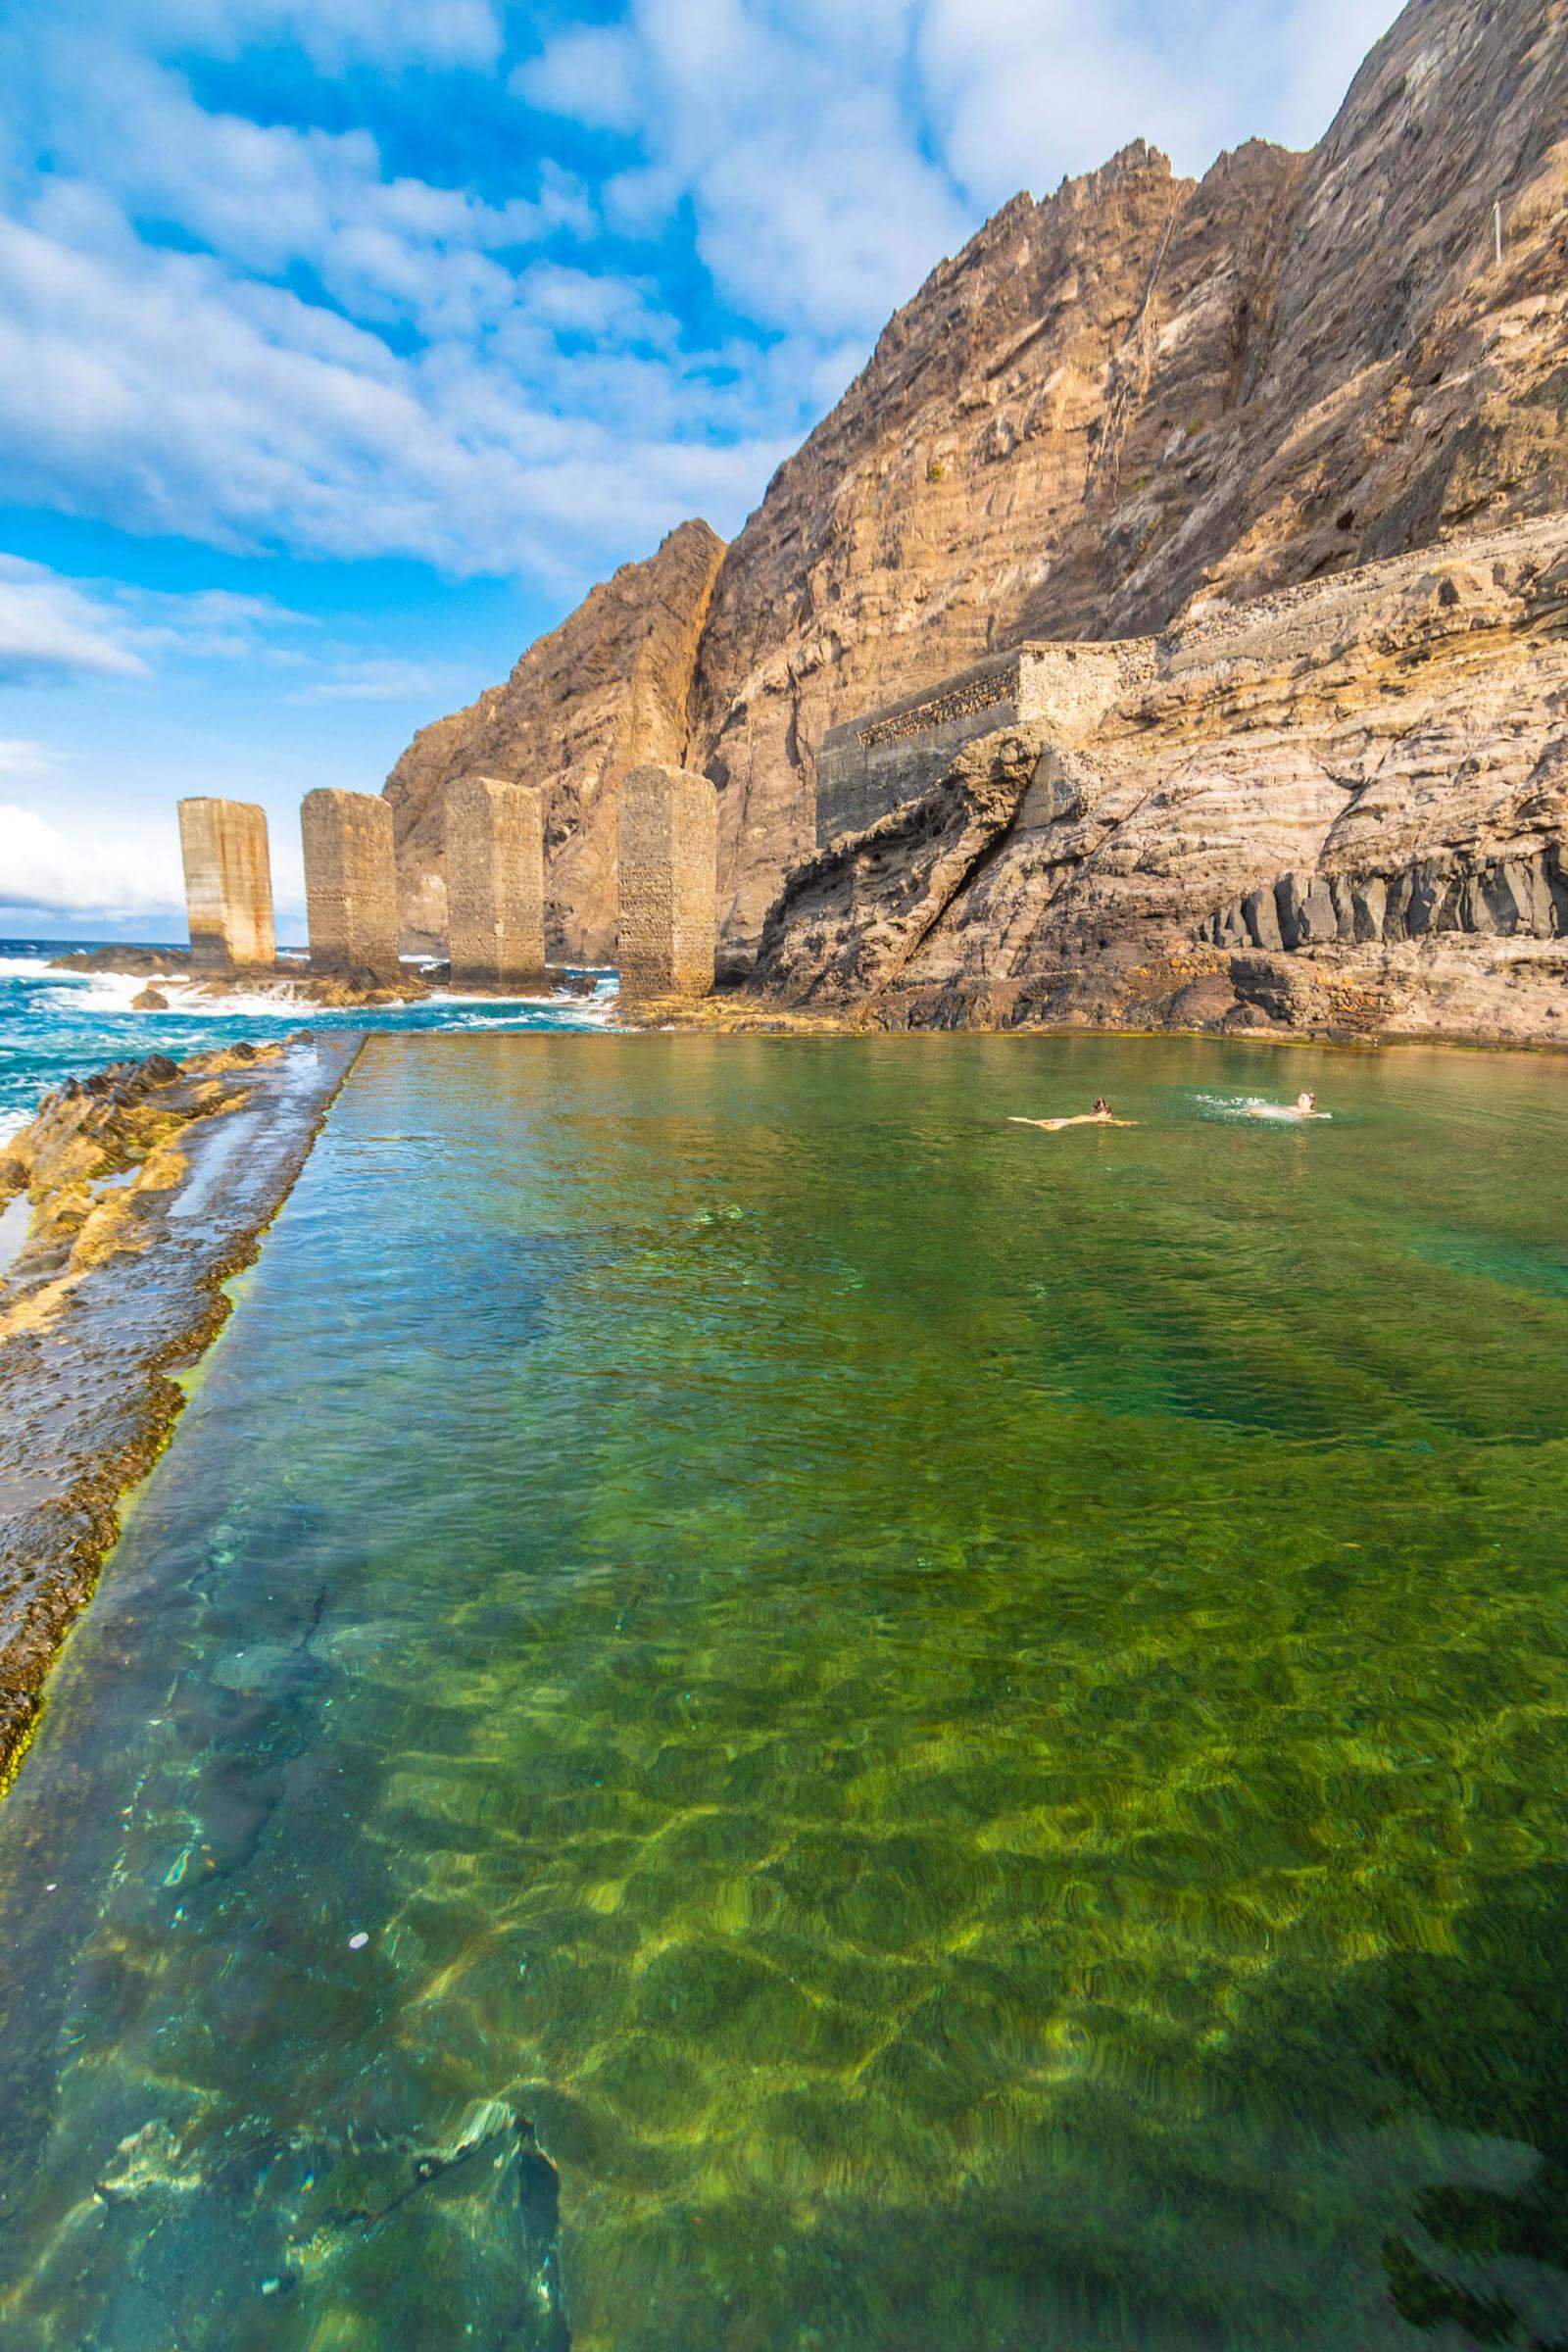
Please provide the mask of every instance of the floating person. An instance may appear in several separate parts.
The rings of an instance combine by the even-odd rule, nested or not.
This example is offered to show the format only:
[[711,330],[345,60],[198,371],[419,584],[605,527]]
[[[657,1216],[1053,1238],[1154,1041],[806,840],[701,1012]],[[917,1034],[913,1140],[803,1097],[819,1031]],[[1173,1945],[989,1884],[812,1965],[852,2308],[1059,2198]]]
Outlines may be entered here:
[[1091,1113],[1045,1119],[1035,1119],[1014,1115],[1008,1123],[1021,1124],[1052,1132],[1088,1125],[1126,1127],[1135,1127],[1138,1123],[1113,1116],[1108,1101],[1099,1098]]
[[1316,1109],[1316,1094],[1309,1090],[1302,1090],[1293,1104],[1251,1103],[1248,1105],[1248,1115],[1262,1119],[1305,1121],[1330,1118],[1332,1114]]

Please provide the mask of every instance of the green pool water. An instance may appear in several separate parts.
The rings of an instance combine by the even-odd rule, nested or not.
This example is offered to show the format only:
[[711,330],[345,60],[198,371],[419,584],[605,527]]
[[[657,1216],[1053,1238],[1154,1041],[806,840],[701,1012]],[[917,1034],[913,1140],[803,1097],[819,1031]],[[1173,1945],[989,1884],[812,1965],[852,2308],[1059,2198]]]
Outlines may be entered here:
[[[1568,2343],[1568,1074],[1550,1060],[1405,1052],[1375,1057],[1162,1042],[384,1036],[368,1045],[61,1664],[42,1732],[0,1814],[0,2339],[7,2352],[1104,2352]],[[1050,1136],[1005,1122],[1079,1106],[1103,1089],[1138,1127]],[[1333,1120],[1292,1129],[1242,1112],[1315,1084]]]

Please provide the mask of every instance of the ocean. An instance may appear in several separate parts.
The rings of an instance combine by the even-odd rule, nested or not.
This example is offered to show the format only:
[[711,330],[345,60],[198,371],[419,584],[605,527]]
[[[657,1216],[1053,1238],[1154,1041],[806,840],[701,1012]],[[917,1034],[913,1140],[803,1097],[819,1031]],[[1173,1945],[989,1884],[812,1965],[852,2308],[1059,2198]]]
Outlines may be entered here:
[[239,989],[222,999],[191,1003],[186,985],[174,979],[155,983],[171,1001],[168,1012],[133,1012],[132,1002],[149,984],[146,976],[126,971],[73,973],[52,969],[54,959],[91,942],[0,938],[0,1139],[26,1123],[46,1090],[115,1060],[159,1051],[177,1058],[241,1041],[278,1040],[301,1027],[436,1031],[595,1030],[612,1021],[616,998],[614,974],[600,971],[592,998],[475,999],[448,992],[416,1004],[336,1012],[284,1004]]

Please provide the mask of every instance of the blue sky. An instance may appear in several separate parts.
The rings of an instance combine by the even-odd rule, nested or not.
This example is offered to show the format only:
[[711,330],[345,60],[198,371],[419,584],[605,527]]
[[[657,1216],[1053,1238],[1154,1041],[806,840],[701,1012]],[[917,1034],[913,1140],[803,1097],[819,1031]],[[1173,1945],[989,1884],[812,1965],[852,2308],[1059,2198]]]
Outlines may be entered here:
[[416,726],[472,697],[609,571],[698,512],[732,535],[780,461],[858,370],[889,313],[1007,196],[1046,189],[1145,134],[1191,172],[1251,132],[1304,146],[1324,130],[1360,57],[1397,12],[1392,0],[651,0],[517,7],[501,0],[10,0],[0,41],[0,932],[179,937],[176,798],[228,792],[269,807],[283,932],[299,935],[298,800],[318,783],[374,791]]

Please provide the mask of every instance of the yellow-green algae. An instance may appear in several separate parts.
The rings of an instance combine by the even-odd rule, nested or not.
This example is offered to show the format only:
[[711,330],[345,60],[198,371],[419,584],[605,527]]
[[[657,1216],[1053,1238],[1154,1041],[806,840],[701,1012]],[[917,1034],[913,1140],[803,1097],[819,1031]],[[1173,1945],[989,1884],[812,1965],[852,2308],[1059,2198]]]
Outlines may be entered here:
[[[1568,2340],[1567,1592],[1568,1102],[1558,1066],[1506,1056],[1291,1056],[1167,1041],[652,1039],[374,1040],[298,1188],[64,1665],[48,1721],[1,1822],[0,2342],[51,2352],[564,2345],[640,2352],[1545,2345]],[[1105,1092],[1139,1128],[1050,1137],[1005,1124]],[[1317,1085],[1333,1122],[1290,1130],[1241,1114],[1283,1082]]]

